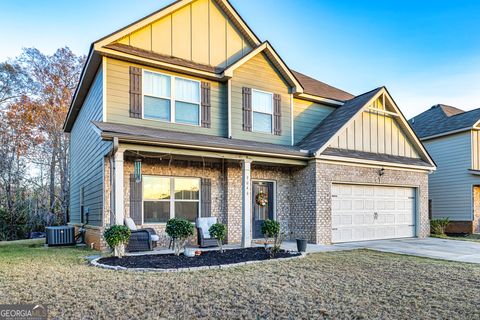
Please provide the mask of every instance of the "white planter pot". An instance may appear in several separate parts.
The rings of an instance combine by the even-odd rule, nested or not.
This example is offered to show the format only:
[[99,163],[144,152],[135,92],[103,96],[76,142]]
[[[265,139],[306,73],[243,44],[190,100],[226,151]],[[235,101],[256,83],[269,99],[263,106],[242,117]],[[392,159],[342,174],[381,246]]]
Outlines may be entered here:
[[117,246],[114,249],[114,254],[115,256],[120,258],[124,256],[125,254],[125,244],[121,244]]
[[195,255],[195,253],[196,249],[194,248],[185,248],[183,254],[187,257],[194,257]]

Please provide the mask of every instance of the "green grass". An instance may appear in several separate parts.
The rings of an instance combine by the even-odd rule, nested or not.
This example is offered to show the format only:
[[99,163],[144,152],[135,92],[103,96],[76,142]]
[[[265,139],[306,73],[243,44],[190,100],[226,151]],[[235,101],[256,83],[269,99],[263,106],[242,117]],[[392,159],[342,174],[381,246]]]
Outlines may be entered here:
[[480,234],[470,234],[463,236],[457,236],[439,235],[433,235],[432,233],[431,237],[446,239],[454,240],[467,241],[476,242],[480,242]]
[[303,259],[245,266],[225,269],[178,273],[140,273],[99,269],[91,266],[85,261],[85,256],[97,253],[87,249],[69,248],[44,248],[43,242],[28,241],[0,244],[0,303],[40,303],[49,305],[49,317],[57,319],[130,319],[134,318],[215,319],[279,319],[313,318],[338,319],[479,319],[478,298],[480,294],[480,266],[476,265],[361,250],[312,254]]

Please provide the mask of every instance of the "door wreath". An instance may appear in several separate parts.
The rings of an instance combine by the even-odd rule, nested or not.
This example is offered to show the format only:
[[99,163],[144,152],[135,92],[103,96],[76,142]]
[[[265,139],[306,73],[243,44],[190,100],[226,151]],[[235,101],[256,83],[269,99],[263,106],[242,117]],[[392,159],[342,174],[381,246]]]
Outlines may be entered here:
[[265,192],[261,191],[256,195],[255,200],[256,204],[262,207],[266,206],[268,203],[268,196]]

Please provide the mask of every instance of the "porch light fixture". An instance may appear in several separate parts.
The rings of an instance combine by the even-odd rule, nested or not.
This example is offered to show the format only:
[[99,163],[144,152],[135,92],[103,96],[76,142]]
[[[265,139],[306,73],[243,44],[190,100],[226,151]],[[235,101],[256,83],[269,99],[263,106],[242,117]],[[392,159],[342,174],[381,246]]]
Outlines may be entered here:
[[384,175],[385,171],[385,169],[383,168],[381,168],[378,173],[380,177]]
[[136,183],[137,183],[141,182],[142,178],[141,167],[141,159],[135,159],[134,162],[134,176]]

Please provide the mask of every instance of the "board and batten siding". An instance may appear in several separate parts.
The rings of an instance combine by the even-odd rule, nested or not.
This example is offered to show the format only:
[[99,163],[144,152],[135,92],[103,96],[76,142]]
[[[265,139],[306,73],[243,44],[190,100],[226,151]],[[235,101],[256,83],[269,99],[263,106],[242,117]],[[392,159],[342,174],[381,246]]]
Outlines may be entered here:
[[334,140],[330,147],[351,150],[393,155],[414,158],[420,158],[419,154],[397,123],[394,117],[388,115],[378,114],[374,111],[364,111]]
[[87,96],[71,130],[70,139],[70,223],[81,223],[80,208],[80,194],[82,186],[83,188],[83,202],[85,210],[89,210],[89,225],[102,226],[103,222],[103,205],[104,157],[112,144],[102,140],[99,134],[95,129],[91,121],[102,121],[103,115],[103,80],[102,65],[99,70],[90,88]]
[[300,99],[294,98],[293,102],[294,104],[294,140],[295,144],[299,142],[307,135],[318,125],[332,112],[336,109],[336,108]]
[[470,221],[472,218],[472,209],[473,185],[480,184],[480,177],[472,175],[468,171],[471,166],[471,132],[464,132],[422,142],[437,165],[437,170],[429,175],[429,197],[432,201],[432,213],[434,218],[440,218],[447,217],[451,220],[460,221]]
[[[291,145],[291,109],[290,88],[281,75],[265,55],[261,52],[234,70],[231,82],[231,94],[232,138],[288,145]],[[281,135],[277,135],[265,133],[243,131],[242,126],[242,87],[247,87],[275,94],[280,94],[281,98]]]
[[131,118],[129,111],[129,67],[133,66],[148,70],[189,79],[204,81],[203,79],[178,73],[153,68],[130,63],[114,59],[107,58],[107,82],[106,86],[107,94],[107,122],[127,124],[174,131],[223,136],[227,136],[227,119],[228,115],[227,104],[227,88],[226,84],[213,81],[208,81],[211,86],[211,127],[207,128],[199,126],[170,123],[172,122],[135,118]]
[[161,54],[180,58],[212,66],[225,67],[235,62],[252,50],[251,46],[243,35],[213,0],[197,0],[178,10],[119,40],[118,43],[124,44]]

